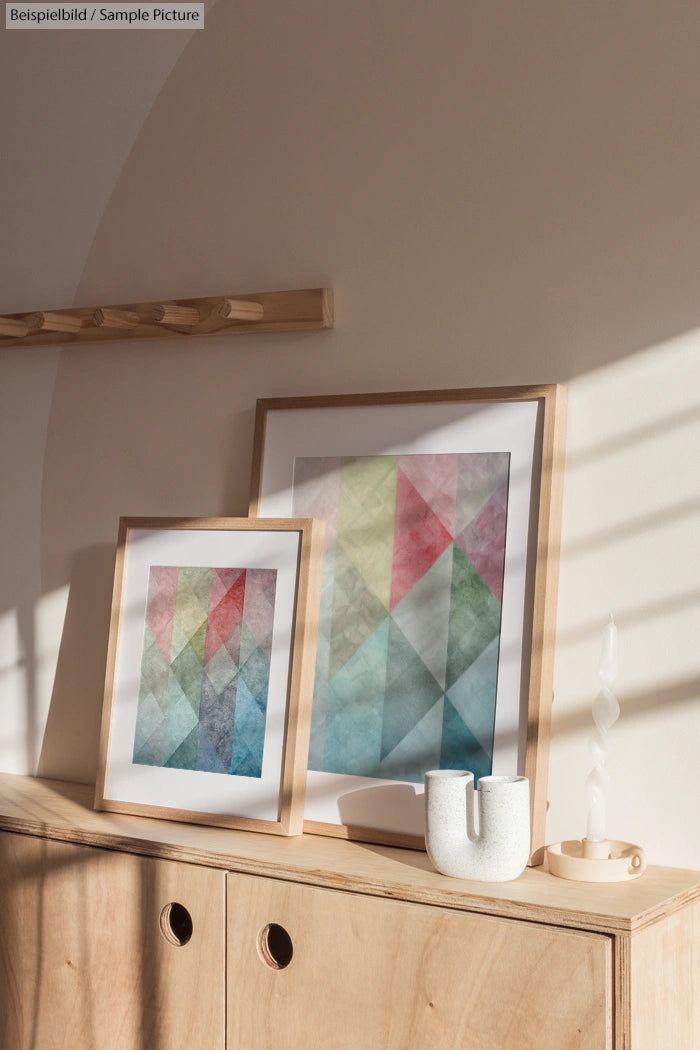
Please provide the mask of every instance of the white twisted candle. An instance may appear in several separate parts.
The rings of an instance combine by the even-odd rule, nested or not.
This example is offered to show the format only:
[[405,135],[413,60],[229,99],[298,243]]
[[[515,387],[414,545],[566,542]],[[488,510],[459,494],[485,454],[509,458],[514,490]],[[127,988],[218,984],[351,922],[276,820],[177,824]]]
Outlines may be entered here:
[[600,690],[593,704],[592,713],[596,729],[590,741],[590,749],[593,766],[587,778],[586,785],[589,806],[586,838],[590,842],[601,842],[606,840],[606,798],[610,778],[607,769],[607,759],[609,751],[608,737],[610,728],[618,719],[620,712],[619,703],[612,689],[617,676],[617,631],[612,614],[604,632],[598,675]]

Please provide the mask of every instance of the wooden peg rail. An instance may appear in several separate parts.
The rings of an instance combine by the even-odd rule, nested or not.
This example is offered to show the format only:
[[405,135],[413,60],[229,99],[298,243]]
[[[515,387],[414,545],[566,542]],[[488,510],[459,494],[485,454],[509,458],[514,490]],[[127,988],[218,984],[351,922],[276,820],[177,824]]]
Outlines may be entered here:
[[323,329],[332,328],[334,321],[332,288],[310,289],[228,296],[172,300],[13,314],[0,317],[0,349],[18,346],[59,345],[124,340]]

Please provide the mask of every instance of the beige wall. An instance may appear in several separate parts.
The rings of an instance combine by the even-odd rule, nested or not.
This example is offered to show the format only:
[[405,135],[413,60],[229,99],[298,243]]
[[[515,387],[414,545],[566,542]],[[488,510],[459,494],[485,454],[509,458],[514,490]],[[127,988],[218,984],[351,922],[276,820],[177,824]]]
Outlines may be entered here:
[[699,12],[684,4],[585,5],[342,0],[219,2],[207,7],[206,28],[197,32],[0,32],[3,123],[11,147],[1,176],[2,310],[333,284],[338,324],[332,332],[41,351],[6,351],[0,356],[2,528],[0,575],[0,768],[89,781],[94,778],[115,536],[120,514],[241,514],[246,512],[255,398],[269,395],[559,381],[570,388],[569,455],[566,481],[548,834],[551,841],[584,833],[587,743],[602,627],[612,611],[620,628],[620,720],[615,728],[610,834],[645,844],[653,861],[700,868],[697,762],[700,745],[700,556],[700,306],[695,279],[700,267]]

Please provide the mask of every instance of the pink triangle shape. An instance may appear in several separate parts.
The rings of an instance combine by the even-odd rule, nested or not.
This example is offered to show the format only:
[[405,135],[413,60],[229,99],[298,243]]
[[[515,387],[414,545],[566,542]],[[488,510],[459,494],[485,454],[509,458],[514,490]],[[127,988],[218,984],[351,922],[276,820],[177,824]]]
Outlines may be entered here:
[[502,601],[505,552],[507,501],[508,485],[506,480],[495,492],[479,513],[465,528],[457,538],[457,543],[485,582],[497,598]]
[[277,572],[273,569],[249,569],[244,608],[244,616],[246,625],[260,647],[266,644],[272,630]]
[[434,563],[452,541],[452,537],[400,467],[397,474],[396,506],[390,608],[394,608]]
[[152,566],[150,570],[146,615],[146,621],[166,661],[170,664],[174,614],[178,582],[178,566]]
[[214,569],[212,575],[212,586],[205,647],[205,661],[209,661],[214,654],[231,636],[242,620],[246,582],[246,570],[236,569]]
[[418,454],[400,456],[399,465],[408,479],[415,487],[434,513],[453,538],[456,518],[456,500],[459,476],[459,455],[452,453]]

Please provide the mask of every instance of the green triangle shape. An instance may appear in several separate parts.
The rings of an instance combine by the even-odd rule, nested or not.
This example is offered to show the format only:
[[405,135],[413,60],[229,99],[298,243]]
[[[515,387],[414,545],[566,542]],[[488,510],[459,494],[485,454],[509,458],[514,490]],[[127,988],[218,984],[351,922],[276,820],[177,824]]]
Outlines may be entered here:
[[205,620],[190,638],[190,646],[195,653],[200,663],[203,664],[205,659],[205,647],[208,622]]
[[164,707],[169,673],[169,663],[164,656],[150,628],[146,626],[144,633],[144,639],[139,688],[139,705],[143,696],[153,695],[162,708]]
[[171,678],[175,677],[183,693],[192,705],[194,710],[198,710],[204,671],[202,663],[197,653],[192,646],[188,644],[180,652],[171,665]]
[[450,605],[450,619],[448,632],[446,690],[450,688],[500,633],[501,604],[457,544],[452,544],[453,566]]

